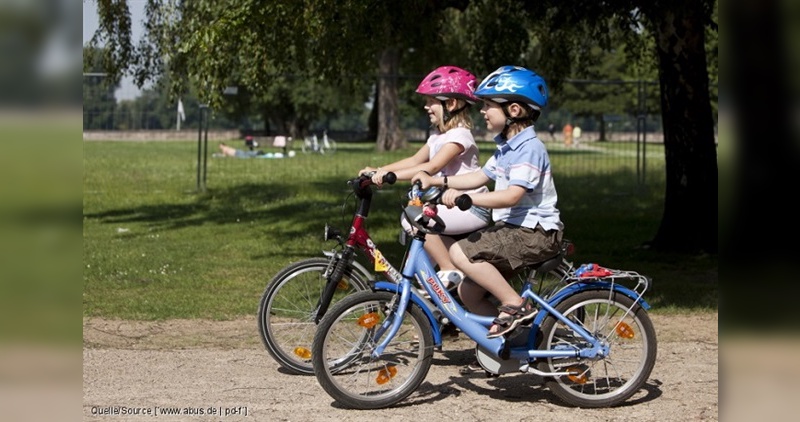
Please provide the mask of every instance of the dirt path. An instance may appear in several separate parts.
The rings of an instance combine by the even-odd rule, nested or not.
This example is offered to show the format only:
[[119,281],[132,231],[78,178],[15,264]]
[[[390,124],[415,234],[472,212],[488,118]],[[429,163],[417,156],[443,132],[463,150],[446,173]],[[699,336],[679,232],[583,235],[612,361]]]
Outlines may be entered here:
[[[578,409],[566,407],[532,375],[505,375],[498,378],[486,378],[482,374],[460,375],[457,369],[471,361],[474,344],[463,337],[445,342],[444,351],[435,353],[434,363],[424,383],[411,397],[394,408],[374,411],[358,411],[339,408],[317,383],[315,377],[289,375],[274,362],[261,344],[254,319],[221,322],[185,320],[150,323],[93,319],[84,320],[83,380],[83,416],[88,421],[194,420],[207,421],[315,421],[319,420],[376,421],[440,420],[483,421],[718,421],[718,317],[716,313],[673,316],[652,315],[659,342],[657,363],[644,390],[630,400],[630,405],[609,409]],[[179,416],[167,416],[160,413],[175,408],[183,413]],[[125,415],[138,411],[159,413],[155,415]]]

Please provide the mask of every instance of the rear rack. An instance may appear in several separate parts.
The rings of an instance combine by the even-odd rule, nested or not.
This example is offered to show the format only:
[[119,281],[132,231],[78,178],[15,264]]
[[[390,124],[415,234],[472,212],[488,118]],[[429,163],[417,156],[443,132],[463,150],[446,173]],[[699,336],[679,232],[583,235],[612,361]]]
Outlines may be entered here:
[[602,267],[611,274],[599,276],[575,276],[577,269],[572,268],[564,279],[564,283],[568,285],[579,282],[588,283],[604,281],[612,283],[612,290],[614,284],[619,284],[632,290],[638,295],[637,299],[642,297],[644,293],[648,290],[652,281],[650,278],[637,272],[625,270],[613,269]]

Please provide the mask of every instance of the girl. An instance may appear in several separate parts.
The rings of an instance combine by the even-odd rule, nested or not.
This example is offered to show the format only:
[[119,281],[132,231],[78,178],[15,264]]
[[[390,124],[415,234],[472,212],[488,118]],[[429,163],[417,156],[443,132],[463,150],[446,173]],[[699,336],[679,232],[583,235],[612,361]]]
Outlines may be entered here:
[[[425,96],[426,102],[424,107],[429,117],[433,132],[425,144],[412,156],[376,168],[368,167],[361,170],[358,175],[375,171],[371,181],[381,187],[383,176],[388,172],[394,172],[399,180],[409,180],[418,172],[444,177],[470,173],[480,170],[477,146],[471,132],[473,124],[467,109],[479,100],[473,94],[477,78],[466,70],[453,66],[443,66],[434,70],[424,78],[416,89],[417,93]],[[450,259],[449,248],[455,241],[454,236],[472,232],[488,225],[490,218],[488,210],[476,206],[466,211],[439,205],[438,214],[446,224],[445,236],[427,235],[425,249],[439,267],[439,276],[450,290],[463,280],[463,273],[458,271]],[[486,186],[476,186],[468,192],[488,192]],[[408,232],[411,228],[404,218],[401,223]]]

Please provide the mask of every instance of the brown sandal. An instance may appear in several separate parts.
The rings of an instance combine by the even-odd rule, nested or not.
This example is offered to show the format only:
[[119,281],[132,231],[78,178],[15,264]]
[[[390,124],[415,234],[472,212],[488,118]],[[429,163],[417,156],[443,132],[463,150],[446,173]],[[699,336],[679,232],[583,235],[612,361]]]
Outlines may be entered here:
[[499,331],[491,332],[491,326],[486,338],[494,338],[502,336],[513,331],[521,324],[531,320],[536,315],[537,311],[530,298],[525,298],[524,302],[520,306],[506,305],[502,305],[497,308],[499,312],[509,314],[502,317],[498,316],[493,320],[493,324],[499,327]]

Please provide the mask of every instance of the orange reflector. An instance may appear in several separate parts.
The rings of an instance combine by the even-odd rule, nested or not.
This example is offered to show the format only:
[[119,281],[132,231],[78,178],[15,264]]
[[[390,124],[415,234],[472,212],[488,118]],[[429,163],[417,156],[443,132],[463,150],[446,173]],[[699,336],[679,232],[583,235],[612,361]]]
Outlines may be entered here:
[[589,381],[587,377],[585,371],[584,373],[585,368],[578,366],[574,366],[567,369],[569,373],[568,378],[573,382],[577,384],[584,384]]
[[623,322],[619,322],[616,327],[616,332],[618,336],[624,338],[631,339],[633,338],[635,334],[632,328],[627,324]]
[[338,284],[337,285],[337,289],[340,290],[346,290],[349,288],[349,284],[344,280],[340,280]]
[[367,313],[359,318],[357,323],[358,325],[368,329],[372,328],[379,323],[380,317],[375,313]]
[[379,371],[378,375],[376,378],[376,382],[381,385],[386,383],[397,374],[397,370],[395,366],[389,366]]
[[310,359],[312,354],[310,350],[306,348],[302,347],[296,347],[294,350],[294,354],[303,359]]

